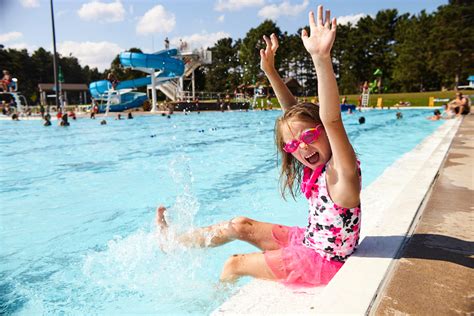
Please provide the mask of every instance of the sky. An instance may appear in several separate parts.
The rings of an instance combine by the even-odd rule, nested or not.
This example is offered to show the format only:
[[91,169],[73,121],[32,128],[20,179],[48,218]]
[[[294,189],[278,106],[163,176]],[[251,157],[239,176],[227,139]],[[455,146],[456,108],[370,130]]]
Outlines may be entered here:
[[[448,0],[321,0],[317,1],[303,0],[139,0],[53,0],[55,20],[57,51],[64,56],[72,55],[78,58],[82,66],[96,67],[101,71],[110,67],[111,62],[117,54],[135,46],[145,52],[154,52],[164,48],[164,39],[168,36],[172,47],[178,45],[180,39],[186,41],[191,48],[212,47],[219,38],[230,37],[234,39],[243,38],[251,28],[256,27],[266,19],[271,19],[284,31],[294,34],[301,27],[307,25],[307,13],[322,3],[341,24],[350,22],[354,24],[362,17],[368,15],[374,16],[379,10],[396,8],[400,13],[418,14],[422,9],[432,13],[441,5],[447,4]],[[30,54],[40,47],[52,51],[51,10],[49,0],[0,0],[0,44],[6,48],[27,49]]]

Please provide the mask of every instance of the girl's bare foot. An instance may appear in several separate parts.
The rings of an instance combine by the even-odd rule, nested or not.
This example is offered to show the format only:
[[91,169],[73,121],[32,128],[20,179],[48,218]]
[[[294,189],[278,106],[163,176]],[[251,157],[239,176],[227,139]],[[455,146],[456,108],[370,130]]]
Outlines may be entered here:
[[166,230],[168,227],[168,225],[165,219],[164,213],[166,210],[166,208],[165,207],[160,205],[161,206],[157,207],[156,214],[156,222],[158,226],[162,230]]

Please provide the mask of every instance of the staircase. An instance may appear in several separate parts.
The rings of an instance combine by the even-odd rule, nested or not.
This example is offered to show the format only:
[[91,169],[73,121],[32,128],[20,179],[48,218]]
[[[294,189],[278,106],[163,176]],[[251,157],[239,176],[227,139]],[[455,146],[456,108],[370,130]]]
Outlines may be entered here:
[[[183,91],[180,85],[180,78],[174,78],[156,87],[167,96],[171,101],[176,101]],[[185,63],[185,69],[183,74],[183,78],[187,78],[199,67],[206,62],[205,58],[199,54],[193,54],[189,55],[184,55],[183,60]]]

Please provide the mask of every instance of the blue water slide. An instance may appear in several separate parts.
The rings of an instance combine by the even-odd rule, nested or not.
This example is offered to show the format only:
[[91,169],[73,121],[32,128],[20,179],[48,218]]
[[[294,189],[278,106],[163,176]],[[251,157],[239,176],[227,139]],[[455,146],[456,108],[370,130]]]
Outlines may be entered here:
[[[184,63],[181,59],[172,58],[179,52],[175,49],[161,51],[156,54],[149,54],[125,52],[119,55],[120,61],[124,67],[156,69],[162,71],[158,77],[166,78],[169,77],[180,77],[184,72]],[[151,82],[151,76],[119,82],[115,90],[128,89],[132,89],[149,85]],[[98,98],[103,95],[112,88],[111,84],[107,79],[90,83],[89,88],[91,94],[94,98]]]
[[[142,106],[144,102],[148,99],[147,95],[145,93],[135,92],[129,92],[121,95],[121,103],[117,104],[110,105],[109,112],[120,112]],[[107,104],[99,104],[99,113],[102,113],[106,112]]]
[[177,55],[177,50],[175,49],[160,52],[156,54],[149,54],[126,52],[120,54],[119,56],[121,64],[126,67],[139,68],[149,68],[163,70],[159,77],[177,77],[181,76],[184,72],[184,61],[171,57]]

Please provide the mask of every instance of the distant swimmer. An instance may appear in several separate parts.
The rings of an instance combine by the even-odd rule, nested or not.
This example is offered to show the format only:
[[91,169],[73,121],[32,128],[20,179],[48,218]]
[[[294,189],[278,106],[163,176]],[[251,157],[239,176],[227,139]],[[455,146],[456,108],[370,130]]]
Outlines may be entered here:
[[44,121],[43,126],[50,126],[52,125],[51,120],[51,116],[48,114],[47,113],[44,117]]
[[100,125],[107,125],[107,121],[106,120],[102,120],[100,123]]
[[366,118],[365,120],[365,116],[364,118],[363,116],[358,119],[359,124],[365,124]]
[[435,115],[427,117],[428,120],[437,121],[437,120],[441,120],[443,118],[441,114],[440,110],[436,109],[433,113]]
[[68,120],[68,114],[64,113],[66,114],[63,114],[59,123],[59,126],[64,126],[62,127],[70,126],[70,124]]

